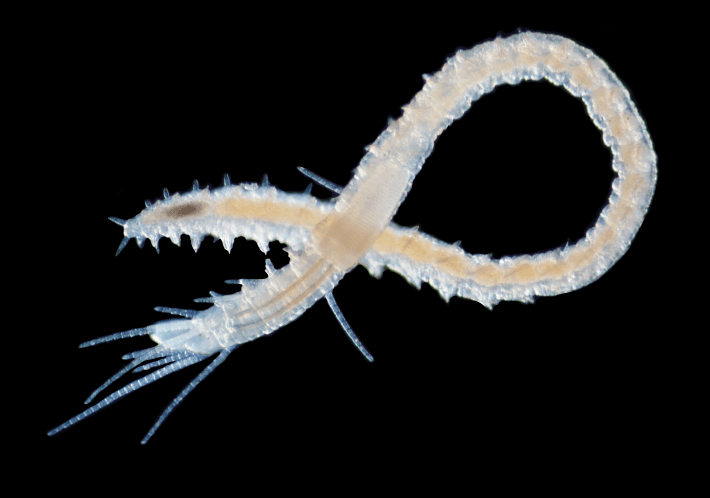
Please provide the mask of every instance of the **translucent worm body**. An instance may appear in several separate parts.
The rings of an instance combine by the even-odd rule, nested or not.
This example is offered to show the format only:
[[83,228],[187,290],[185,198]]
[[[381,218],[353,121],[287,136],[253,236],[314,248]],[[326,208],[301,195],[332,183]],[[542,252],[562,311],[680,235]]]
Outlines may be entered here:
[[[239,345],[272,332],[297,318],[324,295],[347,334],[368,359],[373,359],[360,344],[335,303],[331,292],[346,272],[361,263],[376,277],[386,268],[399,273],[417,287],[426,281],[446,299],[454,295],[478,301],[490,308],[502,300],[530,301],[537,295],[556,295],[584,287],[604,274],[627,250],[641,223],[651,201],[656,181],[656,159],[646,127],[623,85],[599,57],[564,37],[535,33],[524,33],[486,43],[453,55],[436,75],[426,78],[425,86],[376,140],[361,161],[351,182],[343,189],[314,178],[340,194],[334,203],[321,202],[307,194],[286,194],[269,185],[228,185],[212,191],[195,186],[192,193],[169,195],[129,221],[115,220],[125,228],[119,252],[132,237],[141,245],[148,238],[157,249],[159,237],[167,237],[177,244],[181,234],[188,234],[196,251],[206,234],[220,239],[229,251],[236,236],[255,240],[264,251],[269,241],[278,240],[289,245],[290,264],[278,270],[267,264],[267,279],[243,281],[240,293],[205,298],[214,305],[205,311],[158,309],[184,318],[162,321],[150,326],[93,340],[81,346],[88,346],[120,338],[149,334],[158,346],[124,356],[133,361],[102,385],[86,402],[131,369],[161,368],[130,384],[49,432],[58,433],[112,402],[146,384],[219,352],[219,356],[177,396],[142,441],[146,442],[176,405]],[[582,99],[614,157],[612,167],[618,174],[608,203],[595,225],[578,244],[533,256],[525,255],[494,260],[487,256],[466,254],[462,249],[413,230],[396,226],[390,222],[439,136],[450,123],[462,116],[476,100],[500,84],[545,79]]]

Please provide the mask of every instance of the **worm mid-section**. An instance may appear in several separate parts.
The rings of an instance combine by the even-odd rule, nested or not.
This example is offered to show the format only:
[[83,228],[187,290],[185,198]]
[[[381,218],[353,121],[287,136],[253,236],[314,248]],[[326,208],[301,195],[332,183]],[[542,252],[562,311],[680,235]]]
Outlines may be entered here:
[[[188,234],[196,251],[207,234],[220,239],[229,251],[236,236],[255,240],[265,253],[268,242],[276,240],[288,245],[290,264],[276,271],[267,260],[267,279],[243,281],[240,292],[203,298],[213,306],[203,311],[163,308],[156,309],[181,317],[90,341],[80,347],[146,334],[157,343],[155,347],[123,356],[129,363],[94,392],[87,403],[126,372],[154,369],[150,374],[130,383],[48,433],[53,436],[138,388],[185,367],[218,355],[174,400],[142,440],[144,444],[185,396],[239,345],[271,333],[294,320],[324,296],[347,334],[368,360],[372,360],[347,323],[331,293],[342,277],[360,263],[376,277],[386,268],[401,274],[415,287],[426,281],[447,300],[454,295],[478,301],[489,308],[502,300],[530,301],[536,296],[558,295],[583,287],[600,277],[625,253],[640,226],[651,201],[656,181],[656,158],[648,132],[627,90],[604,62],[592,52],[563,37],[529,32],[487,42],[457,53],[434,76],[425,76],[425,86],[403,109],[402,117],[391,123],[367,150],[350,182],[343,189],[303,169],[304,174],[339,194],[334,202],[319,201],[308,193],[284,193],[267,184],[226,185],[213,190],[200,188],[196,182],[191,193],[169,195],[128,221],[112,219],[124,228],[124,238],[118,252],[134,237],[140,246],[148,238],[157,249],[161,236],[178,243],[181,235]],[[442,131],[467,111],[473,102],[500,84],[543,79],[560,86],[582,100],[613,155],[612,167],[618,176],[613,183],[611,196],[595,224],[577,244],[540,254],[493,259],[482,255],[469,255],[456,245],[449,245],[417,231],[396,226],[390,222]]]

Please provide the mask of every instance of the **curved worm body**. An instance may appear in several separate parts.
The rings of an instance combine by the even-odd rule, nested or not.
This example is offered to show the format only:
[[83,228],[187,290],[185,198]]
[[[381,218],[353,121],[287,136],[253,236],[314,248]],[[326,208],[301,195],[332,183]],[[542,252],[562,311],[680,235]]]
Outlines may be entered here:
[[[168,196],[127,222],[113,219],[124,227],[124,238],[118,252],[134,237],[140,246],[148,238],[157,249],[159,237],[167,237],[177,244],[182,234],[188,234],[196,251],[206,234],[220,239],[229,251],[236,236],[255,240],[265,253],[268,242],[278,240],[289,246],[290,264],[276,271],[267,261],[267,279],[243,281],[240,293],[204,298],[214,306],[203,311],[156,308],[182,317],[90,341],[81,347],[148,333],[158,346],[124,356],[132,361],[95,391],[87,402],[129,370],[159,369],[126,386],[48,433],[54,435],[141,386],[215,354],[220,355],[177,396],[142,441],[146,442],[176,405],[239,345],[274,331],[295,319],[324,295],[342,326],[362,353],[372,361],[346,322],[331,293],[345,273],[361,263],[376,277],[386,268],[401,274],[415,287],[427,282],[447,300],[453,295],[473,299],[490,308],[502,300],[530,301],[537,295],[558,295],[586,286],[604,274],[627,250],[648,209],[656,183],[656,158],[648,132],[627,90],[599,57],[564,37],[535,33],[523,33],[503,39],[499,38],[453,55],[435,76],[425,76],[425,86],[403,110],[403,114],[371,144],[347,186],[342,189],[304,170],[307,175],[340,194],[334,202],[322,202],[306,194],[286,194],[269,185],[228,185],[212,191],[195,186],[192,192]],[[612,166],[617,175],[610,198],[594,227],[577,244],[533,256],[525,255],[494,260],[487,256],[466,254],[459,246],[446,244],[418,231],[396,226],[390,222],[439,136],[450,123],[462,116],[475,100],[502,83],[514,84],[544,78],[583,100],[592,119],[613,154]]]

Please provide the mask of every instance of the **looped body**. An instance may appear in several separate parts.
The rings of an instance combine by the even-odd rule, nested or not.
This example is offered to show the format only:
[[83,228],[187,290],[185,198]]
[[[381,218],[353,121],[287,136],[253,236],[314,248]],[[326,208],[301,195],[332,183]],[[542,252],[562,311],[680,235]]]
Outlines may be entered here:
[[[537,33],[523,33],[504,39],[500,38],[457,53],[433,76],[425,77],[426,85],[403,110],[403,116],[391,124],[369,148],[328,219],[313,232],[318,252],[341,269],[363,258],[360,247],[350,244],[352,225],[363,226],[358,222],[366,205],[387,206],[376,212],[369,211],[368,227],[384,229],[411,186],[412,180],[432,150],[436,139],[454,120],[462,116],[474,101],[501,84],[517,84],[524,80],[545,79],[583,100],[594,123],[602,131],[604,142],[613,152],[612,167],[618,176],[612,186],[612,195],[594,227],[574,246],[533,256],[524,255],[495,261],[484,256],[472,257],[440,243],[423,240],[414,247],[377,240],[375,260],[383,254],[401,256],[408,248],[408,263],[429,268],[417,268],[409,278],[432,282],[443,296],[457,295],[476,300],[490,306],[502,300],[528,301],[536,295],[554,295],[578,289],[596,280],[625,253],[642,222],[651,200],[656,182],[656,158],[648,132],[627,90],[605,63],[592,52],[563,37]],[[393,257],[384,257],[379,262],[389,265]]]
[[[148,238],[156,248],[160,236],[179,244],[180,235],[188,234],[196,251],[206,234],[219,238],[230,251],[235,237],[254,239],[265,252],[269,241],[278,240],[289,245],[290,264],[276,271],[267,261],[267,279],[243,281],[240,293],[224,296],[215,294],[200,300],[214,305],[203,311],[155,308],[183,318],[162,321],[149,326],[92,340],[82,347],[138,335],[149,335],[159,345],[123,357],[133,360],[94,392],[89,400],[128,371],[163,367],[133,382],[53,430],[50,435],[62,431],[123,396],[166,375],[218,353],[218,358],[187,386],[161,416],[142,442],[146,442],[174,407],[239,345],[270,333],[291,322],[324,296],[347,334],[370,362],[372,358],[355,336],[331,295],[341,278],[357,264],[365,265],[375,277],[386,268],[399,273],[417,287],[426,281],[446,299],[454,295],[478,301],[489,308],[502,300],[531,301],[535,295],[556,295],[584,287],[604,274],[626,251],[639,228],[650,203],[656,183],[656,159],[649,134],[627,90],[605,63],[590,51],[561,36],[525,32],[506,38],[500,38],[454,54],[437,74],[425,77],[425,86],[403,109],[402,117],[391,123],[368,149],[347,186],[342,190],[308,172],[304,173],[339,193],[335,203],[322,202],[306,194],[286,194],[267,184],[231,186],[226,178],[224,187],[211,191],[195,185],[192,192],[169,196],[127,221],[113,219],[125,229],[119,253],[132,237],[141,245]],[[577,244],[533,256],[525,255],[494,260],[487,256],[466,254],[459,246],[446,244],[420,232],[396,226],[390,222],[442,131],[467,111],[473,102],[500,84],[542,79],[560,86],[582,100],[613,155],[612,167],[618,176],[612,186],[612,194],[596,223]]]

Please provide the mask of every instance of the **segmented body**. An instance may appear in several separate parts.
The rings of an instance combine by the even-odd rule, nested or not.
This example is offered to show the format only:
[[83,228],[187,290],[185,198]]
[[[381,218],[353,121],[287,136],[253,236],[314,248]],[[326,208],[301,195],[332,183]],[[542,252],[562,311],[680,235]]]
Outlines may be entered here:
[[[129,385],[49,433],[60,432],[122,396],[154,380],[219,352],[219,357],[178,396],[143,440],[147,441],[174,406],[239,345],[279,329],[325,296],[351,338],[356,341],[330,294],[344,274],[360,263],[378,277],[385,267],[402,274],[415,287],[426,281],[446,299],[455,295],[479,301],[489,307],[502,300],[530,301],[535,295],[555,295],[578,289],[596,280],[623,255],[640,226],[656,185],[656,160],[648,132],[626,89],[600,58],[566,38],[535,33],[526,33],[499,39],[456,53],[424,87],[371,146],[335,203],[323,203],[306,194],[286,194],[268,185],[228,185],[213,191],[196,187],[190,194],[169,196],[124,224],[124,244],[133,237],[140,244],[149,238],[156,248],[159,237],[168,237],[177,244],[181,234],[189,234],[196,251],[206,234],[221,239],[229,251],[235,236],[256,240],[262,248],[273,239],[290,245],[290,264],[276,271],[270,266],[266,280],[245,281],[239,294],[206,298],[215,305],[203,311],[161,309],[186,317],[91,341],[87,345],[148,333],[159,345],[149,350],[126,356],[134,360],[90,397],[145,360],[158,360],[149,366],[168,365]],[[398,227],[389,223],[439,136],[452,121],[461,117],[475,100],[502,83],[516,84],[523,80],[544,78],[584,100],[589,113],[614,155],[612,167],[618,174],[611,197],[595,226],[576,245],[532,256],[525,255],[494,260],[486,256],[474,255],[413,230]]]

